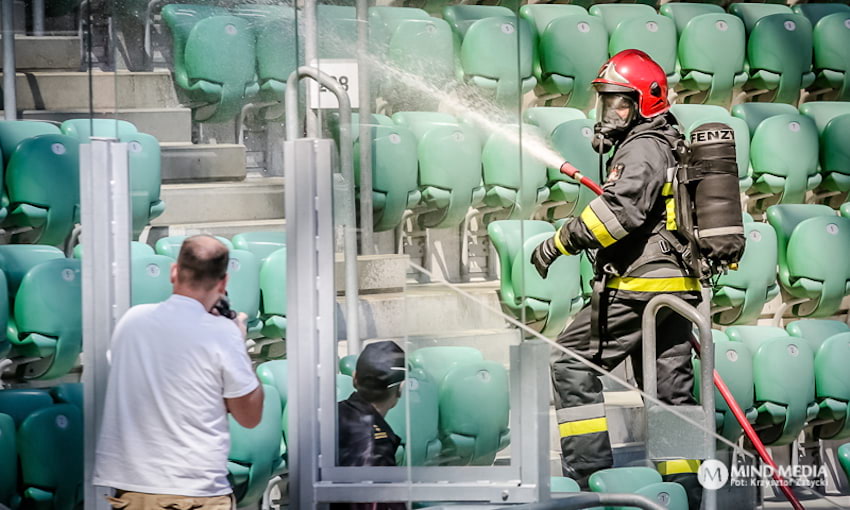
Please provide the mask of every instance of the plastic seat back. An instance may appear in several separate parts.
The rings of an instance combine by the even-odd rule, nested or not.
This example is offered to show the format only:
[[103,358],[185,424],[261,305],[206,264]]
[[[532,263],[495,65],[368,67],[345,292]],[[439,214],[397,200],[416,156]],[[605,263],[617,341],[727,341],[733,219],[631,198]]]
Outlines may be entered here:
[[542,132],[537,127],[530,125],[502,125],[504,133],[496,132],[489,137],[482,152],[483,178],[485,189],[484,203],[491,207],[508,209],[506,213],[496,213],[489,216],[493,218],[520,219],[530,219],[538,207],[550,195],[547,186],[547,170],[545,165],[527,149],[522,150],[514,140],[532,138],[540,144],[545,144]]
[[65,375],[75,365],[82,346],[80,261],[72,259],[57,259],[45,262],[36,266],[25,275],[14,298],[14,316],[17,335],[16,348],[24,355],[43,359],[23,365],[23,377],[27,379],[50,379]]
[[234,487],[234,494],[240,506],[256,505],[262,498],[266,488],[281,460],[280,450],[282,410],[280,404],[280,398],[274,386],[263,385],[264,396],[262,418],[257,426],[249,429],[241,426],[232,417],[228,417],[231,440],[228,462],[229,466],[233,464],[248,468],[248,481],[241,486]]
[[287,252],[285,247],[271,254],[261,265],[260,272],[261,316],[264,322],[263,335],[270,338],[286,338],[286,312],[287,306],[286,281]]
[[258,261],[262,262],[270,255],[276,251],[286,246],[286,231],[259,231],[255,232],[245,232],[232,236],[232,244],[234,248],[241,250],[246,250],[252,252],[257,257]]
[[724,14],[725,10],[721,6],[708,3],[698,3],[675,2],[662,5],[659,9],[659,13],[672,19],[680,37],[688,24],[693,19],[701,15],[708,14]]
[[18,497],[16,492],[17,488],[17,462],[16,439],[16,429],[14,421],[11,416],[0,413],[0,503],[10,508],[16,506]]
[[5,275],[8,286],[9,295],[14,296],[27,272],[35,266],[45,261],[64,258],[63,252],[56,247],[40,245],[10,245],[0,245],[0,268]]
[[549,24],[555,20],[562,17],[587,14],[587,10],[581,6],[573,4],[544,4],[531,4],[523,5],[519,11],[520,16],[528,21],[534,30],[537,37],[541,35]]
[[523,111],[522,119],[524,123],[535,125],[545,134],[550,137],[557,127],[566,122],[579,119],[586,119],[585,115],[580,109],[572,107],[532,107]]
[[11,417],[15,429],[21,426],[24,420],[33,413],[38,410],[53,406],[54,402],[49,392],[42,389],[35,389],[15,388],[0,390],[0,413]]
[[826,339],[839,334],[850,332],[850,326],[846,323],[838,320],[820,319],[803,319],[791,322],[786,325],[786,331],[792,336],[806,339],[815,352]]
[[48,502],[48,508],[60,510],[71,510],[82,504],[83,486],[83,422],[82,411],[75,406],[68,404],[59,404],[36,411],[24,420],[18,431],[18,445],[21,468],[21,483],[24,488],[22,505],[31,505]]
[[820,408],[819,417],[830,421],[815,427],[815,434],[817,438],[830,440],[847,439],[850,435],[850,378],[850,372],[846,368],[850,362],[850,332],[844,332],[833,336],[818,345],[813,347],[815,351],[815,386]]
[[846,443],[838,447],[837,452],[837,456],[840,464],[847,477],[850,478],[850,443]]
[[[189,236],[185,235],[175,235],[162,238],[156,241],[154,249],[157,254],[166,256],[176,260],[178,256],[183,243]],[[234,248],[231,241],[221,236],[215,236],[215,238],[225,245],[229,250]]]
[[[233,310],[244,313],[248,316],[248,322],[249,334],[253,336],[252,330],[259,327],[260,295],[260,264],[256,256],[249,251],[233,249],[230,253],[228,268],[229,279],[227,287],[228,296]],[[259,329],[255,332],[259,334]]]
[[590,488],[593,492],[612,493],[633,493],[642,488],[649,485],[662,482],[662,476],[655,470],[648,467],[623,467],[621,468],[612,468],[600,470],[592,474],[588,482]]
[[471,465],[492,465],[499,450],[507,446],[509,439],[509,390],[507,373],[503,365],[490,361],[478,361],[459,364],[447,372],[440,385],[439,406],[440,425],[443,441],[443,462],[448,464]]
[[42,135],[51,134],[60,134],[61,132],[59,127],[52,123],[40,121],[16,121],[2,120],[0,123],[0,150],[3,156],[4,163],[8,164],[8,162],[20,144],[27,139]]
[[[401,222],[407,209],[416,205],[420,197],[418,186],[418,156],[416,139],[412,132],[403,126],[391,125],[370,125],[372,148],[372,183],[374,218],[374,230],[378,232],[395,229]],[[358,137],[354,147],[355,173],[355,180],[359,186],[360,168],[359,154],[361,149]]]
[[87,143],[91,137],[106,137],[119,138],[138,133],[137,127],[128,121],[113,119],[91,119],[82,118],[63,121],[60,127],[62,134],[76,138],[82,143]]
[[[599,165],[599,155],[593,150],[591,143],[593,132],[594,121],[590,119],[577,119],[560,124],[551,134],[550,141],[553,148],[568,162],[586,176],[595,182],[602,184]],[[580,184],[575,180],[561,173],[559,169],[550,167],[547,171],[549,180],[550,192],[550,200],[554,202],[564,202],[566,207],[560,207],[552,213],[562,218],[579,215],[584,209],[596,196],[590,189]],[[603,166],[607,160],[606,155],[602,162]]]
[[757,320],[765,304],[778,295],[779,289],[776,279],[777,255],[776,233],[771,226],[765,223],[745,222],[746,243],[744,253],[737,270],[732,270],[720,276],[715,287],[716,291],[712,301],[716,306],[732,308],[714,315],[714,322],[724,325],[750,323]]
[[444,378],[451,369],[458,365],[476,362],[483,361],[483,357],[480,351],[471,347],[459,346],[437,346],[417,349],[408,355],[408,363],[415,368],[420,368],[432,379],[440,386]]
[[174,260],[168,257],[156,254],[143,256],[131,256],[131,271],[132,277],[131,302],[132,306],[149,303],[159,303],[169,298],[172,293],[173,288],[170,278],[170,271]]
[[402,439],[403,453],[397,464],[419,466],[437,464],[443,446],[439,438],[439,389],[437,384],[423,369],[417,368],[407,373],[402,395],[397,405],[387,413],[386,419],[395,434]]
[[[737,402],[745,412],[752,409],[754,405],[754,387],[752,354],[742,343],[715,339],[715,368],[721,376]],[[717,430],[719,434],[733,442],[737,441],[743,432],[741,428],[721,394],[715,388],[715,408],[719,418]],[[696,397],[700,402],[700,358],[694,358],[694,390]]]
[[805,16],[810,21],[813,26],[816,26],[820,20],[827,16],[838,13],[850,13],[850,6],[838,3],[806,3],[804,4],[796,4],[792,7],[792,11],[798,14]]
[[358,33],[358,26],[356,10],[353,5],[341,5],[319,4],[317,8],[317,32],[324,35],[318,38],[318,58],[355,58],[356,48]]
[[6,188],[9,199],[9,215],[7,222],[23,227],[33,227],[33,229],[14,236],[13,241],[17,243],[38,243],[56,246],[62,244],[71,232],[79,216],[79,140],[58,134],[47,134],[23,140],[9,160],[6,169]]
[[165,206],[160,198],[161,180],[161,152],[158,140],[153,136],[142,133],[121,135],[120,141],[128,144],[128,163],[130,175],[130,190],[132,209],[132,225],[134,237],[138,237],[144,228],[150,221],[163,213]]
[[[232,16],[224,8],[212,6],[171,4],[162,8],[162,18],[172,35],[173,47],[174,78],[178,87],[194,101],[202,105],[193,111],[194,120],[200,122],[220,122],[232,119],[241,109],[244,102],[259,90],[255,80],[255,38],[248,20]],[[216,55],[215,59],[207,58],[212,54]]]
[[84,411],[83,397],[84,399],[84,390],[83,383],[63,383],[56,386],[50,390],[50,394],[57,403],[67,403],[75,406]]

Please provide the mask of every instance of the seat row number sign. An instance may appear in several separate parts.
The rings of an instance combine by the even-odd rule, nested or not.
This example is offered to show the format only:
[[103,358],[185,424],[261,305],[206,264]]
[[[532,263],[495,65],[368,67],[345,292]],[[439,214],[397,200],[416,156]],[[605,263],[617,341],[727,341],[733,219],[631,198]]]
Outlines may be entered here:
[[[310,65],[320,70],[334,79],[347,94],[351,103],[351,107],[355,109],[359,107],[358,62],[354,59],[322,59],[318,61],[312,61]],[[314,109],[337,109],[339,105],[334,93],[314,80],[309,80],[310,107]]]

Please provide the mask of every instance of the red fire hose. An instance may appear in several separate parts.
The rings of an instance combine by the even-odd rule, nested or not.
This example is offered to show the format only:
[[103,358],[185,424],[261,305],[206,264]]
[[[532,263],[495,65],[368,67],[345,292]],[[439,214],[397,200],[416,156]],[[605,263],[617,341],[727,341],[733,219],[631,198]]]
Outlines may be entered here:
[[[780,489],[795,510],[805,510],[799,500],[779,473],[778,466],[770,455],[754,429],[747,419],[745,414],[733,396],[718,372],[714,370],[714,382],[715,386],[726,402],[736,419],[764,462],[773,468],[772,475],[779,485]],[[601,187],[589,178],[581,174],[579,170],[566,161],[560,166],[560,171],[566,175],[578,181],[598,195],[601,195],[603,191]],[[698,342],[692,338],[692,344],[698,355],[700,354],[700,348]]]

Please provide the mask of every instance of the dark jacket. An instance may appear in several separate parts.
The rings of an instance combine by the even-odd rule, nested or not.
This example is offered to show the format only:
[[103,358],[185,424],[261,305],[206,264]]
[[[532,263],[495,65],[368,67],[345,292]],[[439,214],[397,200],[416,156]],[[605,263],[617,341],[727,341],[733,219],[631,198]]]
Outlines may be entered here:
[[637,299],[649,299],[660,292],[698,295],[699,285],[684,260],[685,246],[668,227],[668,208],[673,206],[672,176],[678,166],[673,150],[681,136],[674,126],[675,119],[667,113],[635,127],[616,148],[608,163],[608,175],[603,187],[603,194],[591,201],[578,218],[571,219],[559,229],[558,238],[568,252],[577,253],[582,250],[596,250],[597,274],[608,274],[607,287],[618,290],[619,297]]
[[[338,403],[338,438],[339,442],[338,465],[343,466],[396,466],[395,455],[401,440],[374,407],[360,397],[359,393],[355,392],[347,399]],[[331,510],[403,510],[407,508],[404,503],[388,502],[386,503],[331,503]]]

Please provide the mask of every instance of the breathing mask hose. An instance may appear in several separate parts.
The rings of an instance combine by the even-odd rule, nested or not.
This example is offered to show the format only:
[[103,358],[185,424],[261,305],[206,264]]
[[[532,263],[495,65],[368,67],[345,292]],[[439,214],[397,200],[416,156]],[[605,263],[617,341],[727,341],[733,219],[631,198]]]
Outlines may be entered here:
[[[805,510],[796,496],[779,473],[779,469],[750,423],[741,407],[735,400],[731,392],[719,373],[715,369],[714,374],[714,384],[718,391],[724,399],[749,440],[751,441],[762,460],[773,468],[773,478],[779,483],[780,489],[791,504],[794,510]],[[601,187],[589,178],[581,174],[579,170],[566,161],[560,166],[560,171],[592,190],[596,194],[601,195],[603,191]],[[697,354],[700,355],[700,345],[692,338],[691,342]]]

